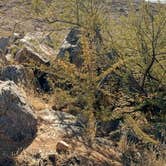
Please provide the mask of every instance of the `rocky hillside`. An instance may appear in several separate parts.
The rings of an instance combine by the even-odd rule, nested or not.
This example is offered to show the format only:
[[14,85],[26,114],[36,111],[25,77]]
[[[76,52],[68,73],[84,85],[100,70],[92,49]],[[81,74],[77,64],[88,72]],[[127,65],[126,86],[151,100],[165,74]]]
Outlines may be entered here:
[[166,106],[166,83],[165,76],[166,72],[165,49],[165,27],[166,23],[164,10],[165,6],[158,6],[151,4],[140,6],[141,1],[136,1],[131,5],[126,1],[115,0],[111,1],[107,0],[102,1],[93,0],[91,4],[89,0],[81,1],[74,6],[75,2],[50,0],[29,1],[23,0],[0,0],[0,166],[125,166],[165,166],[166,150],[165,144],[166,140],[165,110]]

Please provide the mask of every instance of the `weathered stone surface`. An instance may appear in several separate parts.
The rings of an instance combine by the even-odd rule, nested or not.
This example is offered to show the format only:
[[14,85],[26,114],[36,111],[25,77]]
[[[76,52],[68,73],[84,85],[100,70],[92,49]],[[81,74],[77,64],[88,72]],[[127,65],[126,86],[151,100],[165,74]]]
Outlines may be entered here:
[[10,38],[8,37],[3,37],[1,38],[0,39],[0,51],[5,51],[5,50],[9,44],[9,42]]
[[36,128],[37,123],[36,118],[31,108],[27,103],[24,95],[14,83],[15,82],[9,81],[0,81],[0,157],[10,155],[20,149],[20,146],[23,147],[27,146],[31,141],[35,135],[37,129]]
[[27,46],[24,47],[24,48],[17,52],[17,53],[14,57],[14,59],[20,63],[25,63],[29,61],[36,61],[34,62],[44,64],[48,65],[49,64],[49,60],[46,58],[42,56],[40,56],[42,55],[36,52],[31,48]]
[[37,32],[35,33],[28,33],[23,37],[22,38],[17,40],[16,42],[18,45],[18,43],[22,45],[22,49],[17,52],[15,56],[14,54],[14,59],[20,63],[25,63],[29,61],[35,61],[35,63],[39,63],[47,65],[49,65],[51,59],[55,59],[56,58],[56,54],[53,48],[50,46],[52,41],[49,40],[51,40],[49,36],[50,35],[46,35],[41,32]]
[[75,137],[78,133],[78,135],[82,133],[83,129],[79,122],[78,123],[78,118],[68,113],[57,111],[46,109],[40,112],[40,117],[51,125],[56,129],[58,130],[56,131],[60,131],[65,135],[75,135]]
[[18,41],[21,43],[34,49],[38,52],[40,52],[44,54],[49,57],[49,58],[53,56],[53,57],[55,56],[55,52],[53,48],[53,42],[49,34],[46,34],[42,32],[36,32],[32,33],[28,33],[20,40]]
[[58,54],[58,57],[63,58],[67,52],[68,54],[69,52],[69,58],[70,62],[77,65],[77,66],[81,66],[82,62],[83,64],[83,60],[80,56],[80,55],[82,51],[79,39],[80,39],[79,34],[80,36],[80,30],[76,28],[72,28],[70,32],[69,32],[64,40],[62,45]]
[[21,65],[10,65],[8,66],[7,66],[3,68],[2,69],[0,73],[0,80],[6,81],[10,80],[16,83],[16,84],[19,83],[27,83],[28,79],[27,78],[27,74],[23,66]]

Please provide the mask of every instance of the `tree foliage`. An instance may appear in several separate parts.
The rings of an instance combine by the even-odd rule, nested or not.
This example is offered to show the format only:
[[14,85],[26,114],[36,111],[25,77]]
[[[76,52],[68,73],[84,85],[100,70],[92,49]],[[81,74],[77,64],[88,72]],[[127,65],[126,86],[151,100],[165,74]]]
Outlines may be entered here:
[[[160,100],[164,102],[164,98],[160,98],[159,96],[163,96],[163,92],[165,89],[166,81],[165,77],[166,73],[165,59],[166,51],[166,18],[165,7],[159,4],[155,8],[148,3],[143,2],[139,7],[139,11],[136,12],[132,4],[129,4],[129,11],[128,16],[123,16],[117,19],[112,18],[107,10],[105,10],[105,1],[93,0],[70,0],[59,1],[55,0],[48,2],[40,0],[32,0],[33,7],[37,13],[37,17],[50,24],[50,26],[55,26],[59,23],[65,26],[77,26],[81,33],[81,37],[82,57],[84,61],[83,65],[79,68],[64,60],[56,60],[50,69],[43,68],[54,77],[52,78],[60,79],[61,84],[67,81],[71,83],[72,87],[69,94],[72,96],[77,95],[76,101],[80,108],[80,111],[87,117],[87,129],[89,130],[87,135],[91,135],[95,136],[96,128],[96,119],[100,121],[100,118],[108,120],[114,115],[114,119],[124,118],[127,125],[135,131],[138,135],[142,135],[147,140],[154,143],[155,141],[146,135],[136,124],[133,126],[129,125],[130,121],[134,124],[134,119],[129,116],[124,116],[130,112],[118,112],[117,116],[113,111],[115,107],[123,107],[126,100],[126,96],[130,97],[134,96],[133,103],[134,111],[137,110],[137,106],[144,100]],[[162,110],[164,109],[159,103],[158,107]],[[100,97],[98,99],[99,94],[102,94],[103,101]],[[99,104],[102,100],[104,103]],[[133,91],[133,89],[137,89],[137,91]]]

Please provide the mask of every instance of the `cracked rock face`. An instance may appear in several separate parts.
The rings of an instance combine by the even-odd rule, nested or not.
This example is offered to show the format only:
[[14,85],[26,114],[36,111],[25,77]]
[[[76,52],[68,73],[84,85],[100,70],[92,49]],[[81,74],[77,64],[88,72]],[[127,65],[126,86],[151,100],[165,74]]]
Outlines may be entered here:
[[24,148],[21,146],[27,146],[31,141],[35,135],[37,130],[36,128],[37,122],[36,118],[31,108],[27,103],[25,97],[16,85],[11,81],[0,81],[0,143],[1,141],[0,148],[0,158],[4,156],[8,156],[17,151],[21,148]]

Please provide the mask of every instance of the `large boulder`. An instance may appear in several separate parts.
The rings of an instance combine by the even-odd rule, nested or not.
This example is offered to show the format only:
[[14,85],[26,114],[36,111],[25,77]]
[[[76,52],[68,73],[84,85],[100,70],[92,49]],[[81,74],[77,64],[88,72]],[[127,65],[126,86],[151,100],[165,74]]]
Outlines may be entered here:
[[12,155],[14,152],[18,152],[21,149],[27,146],[33,139],[36,133],[37,129],[36,127],[37,123],[36,117],[33,112],[31,108],[27,103],[25,96],[14,83],[15,82],[9,81],[0,81],[0,158]]
[[8,49],[6,57],[7,59],[11,60],[11,58],[20,63],[24,63],[33,62],[39,64],[49,65],[51,59],[55,59],[56,58],[55,56],[56,54],[53,48],[51,39],[49,35],[47,34],[45,35],[44,33],[40,32],[36,32],[34,33],[27,33],[27,34],[23,36],[24,35],[15,34],[11,37],[11,41],[9,46]]

